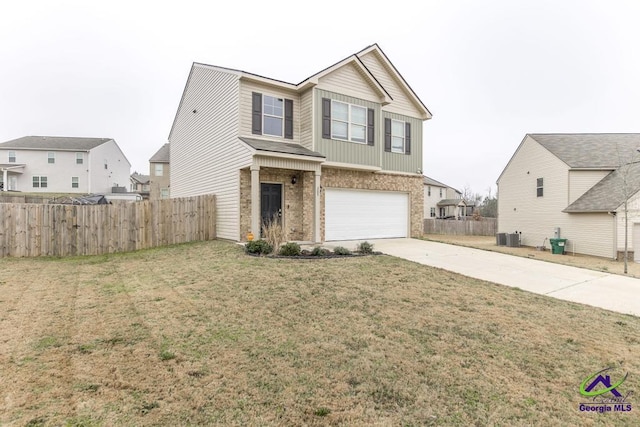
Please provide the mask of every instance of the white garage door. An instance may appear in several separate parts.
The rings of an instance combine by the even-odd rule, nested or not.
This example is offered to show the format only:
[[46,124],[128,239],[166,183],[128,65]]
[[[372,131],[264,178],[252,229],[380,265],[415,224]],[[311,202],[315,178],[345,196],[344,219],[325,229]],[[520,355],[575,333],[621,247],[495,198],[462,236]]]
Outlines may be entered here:
[[407,193],[375,191],[351,190],[326,188],[325,196],[325,241],[383,238],[407,237],[408,233],[409,209],[409,198]]

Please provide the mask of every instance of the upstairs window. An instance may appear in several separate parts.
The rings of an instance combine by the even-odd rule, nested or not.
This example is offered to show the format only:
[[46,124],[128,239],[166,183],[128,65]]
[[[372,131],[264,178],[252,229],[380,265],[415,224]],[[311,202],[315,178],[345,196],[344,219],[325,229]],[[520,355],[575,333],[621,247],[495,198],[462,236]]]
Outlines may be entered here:
[[84,154],[80,152],[79,152],[77,153],[76,154],[76,164],[83,164],[84,160]]
[[384,119],[385,129],[385,151],[388,152],[411,155],[411,123],[402,121],[386,118]]
[[536,187],[537,197],[543,197],[543,178],[537,178],[537,183]]
[[55,162],[55,153],[53,152],[48,152],[48,163],[50,164],[54,164]]
[[375,113],[374,109],[368,108],[362,106],[324,98],[322,100],[322,138],[347,141],[374,146],[375,132],[374,121]]
[[281,137],[288,139],[293,139],[293,101],[289,99],[252,92],[252,133],[258,135],[263,135]]
[[331,138],[366,144],[367,120],[367,108],[333,100],[331,107]]
[[431,186],[428,186],[428,195],[430,198],[431,194]]
[[8,154],[8,162],[11,163],[15,163],[16,161],[16,155],[15,151],[9,151]]
[[163,164],[159,163],[156,163],[154,168],[154,172],[155,176],[163,176]]
[[45,176],[33,176],[33,188],[46,188],[47,186],[47,177]]
[[439,190],[439,196],[442,197],[443,197],[443,190],[441,187]]

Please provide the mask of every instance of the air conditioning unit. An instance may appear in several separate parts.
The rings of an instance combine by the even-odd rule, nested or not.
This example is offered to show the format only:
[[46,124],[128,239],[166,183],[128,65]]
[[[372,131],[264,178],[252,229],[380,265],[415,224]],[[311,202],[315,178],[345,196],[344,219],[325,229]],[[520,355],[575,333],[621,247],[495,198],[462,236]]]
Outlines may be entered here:
[[520,245],[520,235],[517,233],[510,233],[506,235],[506,246],[511,247],[519,247]]
[[507,243],[507,233],[497,233],[496,236],[496,245],[499,246],[505,246]]
[[111,192],[114,193],[125,193],[126,191],[126,187],[113,186]]

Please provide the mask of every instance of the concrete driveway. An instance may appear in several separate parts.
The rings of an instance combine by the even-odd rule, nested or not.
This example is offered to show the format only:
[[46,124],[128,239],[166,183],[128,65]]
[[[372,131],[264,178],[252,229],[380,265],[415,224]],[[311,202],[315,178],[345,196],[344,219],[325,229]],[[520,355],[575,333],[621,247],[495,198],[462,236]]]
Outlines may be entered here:
[[[633,278],[542,261],[476,249],[415,239],[377,239],[368,241],[374,244],[374,250],[419,263],[448,270],[468,276],[561,299],[585,304],[635,316],[640,316],[640,279]],[[343,246],[352,249],[360,242],[356,241],[329,242],[328,247]]]

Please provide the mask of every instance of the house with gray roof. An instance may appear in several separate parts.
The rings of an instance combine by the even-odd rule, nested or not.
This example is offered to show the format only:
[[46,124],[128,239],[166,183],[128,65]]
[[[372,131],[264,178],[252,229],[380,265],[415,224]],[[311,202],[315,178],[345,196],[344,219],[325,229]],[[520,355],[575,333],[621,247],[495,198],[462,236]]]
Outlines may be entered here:
[[166,199],[170,197],[170,144],[166,143],[149,159],[150,165],[150,178],[149,183],[151,200]]
[[193,64],[169,135],[171,168],[171,197],[184,197],[205,194],[216,194],[216,229],[218,237],[231,240],[245,240],[249,234],[260,238],[264,223],[274,220],[281,224],[286,240],[311,242],[396,237],[421,236],[423,228],[424,211],[423,166],[423,123],[431,117],[431,113],[378,45],[373,44],[296,83],[291,83],[235,69],[198,63]]
[[472,213],[473,206],[469,210],[466,202],[462,200],[462,192],[454,188],[432,178],[425,176],[423,177],[424,191],[424,218],[438,218],[442,219],[447,218],[457,218],[473,214]]
[[[630,259],[634,259],[633,248],[640,245],[640,138],[640,134],[528,134],[524,138],[498,179],[498,231],[506,233],[521,232],[521,244],[528,246],[550,245],[545,239],[557,237],[568,239],[564,251],[620,259],[624,249],[626,231]],[[635,254],[635,259],[640,262],[640,248]],[[625,228],[625,215],[629,224]]]
[[127,189],[130,178],[130,163],[116,142],[110,138],[57,137],[49,136],[26,136],[20,138],[0,143],[0,184],[3,191],[12,191],[50,193],[99,193],[103,194],[110,193],[114,187]]

